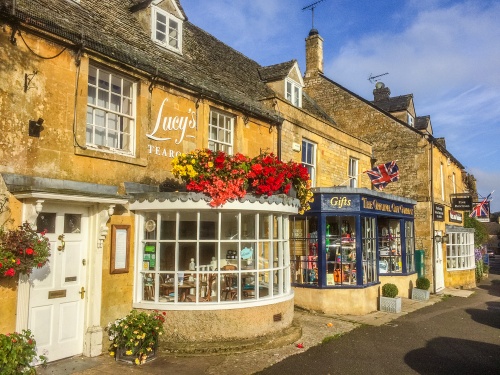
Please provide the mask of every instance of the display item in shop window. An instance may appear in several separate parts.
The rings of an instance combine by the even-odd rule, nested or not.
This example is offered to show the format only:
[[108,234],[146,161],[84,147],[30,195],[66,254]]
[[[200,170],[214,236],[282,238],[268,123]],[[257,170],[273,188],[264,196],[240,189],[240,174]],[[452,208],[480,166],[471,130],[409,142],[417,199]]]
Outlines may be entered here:
[[190,261],[189,265],[189,269],[190,271],[194,271],[196,267],[195,263],[194,258],[191,258]]
[[215,257],[212,257],[211,264],[210,262],[211,269],[212,271],[217,269],[217,261]]

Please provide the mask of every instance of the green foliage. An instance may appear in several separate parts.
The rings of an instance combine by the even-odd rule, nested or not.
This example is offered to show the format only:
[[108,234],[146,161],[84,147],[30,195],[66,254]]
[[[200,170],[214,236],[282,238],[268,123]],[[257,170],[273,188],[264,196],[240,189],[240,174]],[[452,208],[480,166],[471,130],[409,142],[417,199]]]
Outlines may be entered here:
[[395,298],[398,294],[398,289],[396,285],[391,283],[386,283],[388,284],[384,284],[382,288],[382,296],[391,298]]
[[322,341],[322,344],[325,344],[333,340],[339,339],[339,338],[343,336],[343,333],[339,333],[334,335],[325,337]]
[[135,364],[140,364],[145,363],[146,359],[152,352],[158,344],[158,337],[164,333],[165,312],[161,313],[155,311],[150,314],[143,312],[139,312],[133,309],[129,314],[122,318],[108,324],[107,328],[109,339],[113,342],[109,350],[111,356],[116,356],[116,351],[122,349],[126,349],[126,355],[135,357]]
[[12,333],[5,335],[0,333],[0,374],[4,375],[37,374],[34,365],[45,365],[46,361],[46,356],[37,356],[35,339],[32,335],[30,330],[23,330],[22,333]]
[[464,228],[471,228],[475,229],[474,238],[474,244],[476,248],[488,242],[489,237],[487,229],[483,222],[479,222],[476,218],[471,218],[466,215],[464,219]]
[[484,274],[484,265],[483,260],[476,260],[476,265],[475,274],[476,282],[480,282],[483,278]]
[[424,290],[428,290],[430,287],[430,281],[426,277],[422,276],[416,279],[416,288],[419,289]]

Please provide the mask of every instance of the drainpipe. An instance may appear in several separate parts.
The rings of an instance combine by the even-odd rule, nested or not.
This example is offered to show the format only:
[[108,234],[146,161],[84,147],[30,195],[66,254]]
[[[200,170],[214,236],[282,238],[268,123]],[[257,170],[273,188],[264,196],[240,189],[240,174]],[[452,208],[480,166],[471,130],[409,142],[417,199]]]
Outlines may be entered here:
[[433,215],[434,202],[433,185],[433,144],[434,138],[429,133],[428,138],[430,145],[430,195],[431,195],[430,199],[431,205],[431,218],[432,222],[431,226],[432,244],[431,259],[432,265],[431,269],[433,270],[432,275],[434,293],[436,293],[436,283],[435,260],[435,247],[436,245],[434,236],[435,232],[435,223]]

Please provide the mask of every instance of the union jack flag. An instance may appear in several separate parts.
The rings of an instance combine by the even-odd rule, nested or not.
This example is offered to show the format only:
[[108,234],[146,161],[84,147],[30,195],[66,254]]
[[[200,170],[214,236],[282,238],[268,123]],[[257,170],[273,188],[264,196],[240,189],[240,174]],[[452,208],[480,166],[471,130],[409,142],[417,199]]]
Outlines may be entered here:
[[476,204],[469,216],[469,217],[473,218],[474,217],[478,218],[483,217],[489,217],[490,207],[489,200],[490,202],[490,197],[492,193],[490,193],[483,201]]
[[373,185],[380,190],[382,190],[391,182],[397,181],[399,178],[399,169],[395,160],[387,163],[379,165],[366,172],[370,178]]

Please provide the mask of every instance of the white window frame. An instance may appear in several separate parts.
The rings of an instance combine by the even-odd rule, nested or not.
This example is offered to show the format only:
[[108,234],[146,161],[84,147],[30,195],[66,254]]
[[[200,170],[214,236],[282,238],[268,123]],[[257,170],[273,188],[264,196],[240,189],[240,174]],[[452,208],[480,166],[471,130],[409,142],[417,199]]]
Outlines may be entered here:
[[349,181],[349,186],[353,188],[357,188],[358,186],[358,159],[351,157],[349,159],[348,173]]
[[[154,42],[163,47],[169,50],[182,54],[183,26],[183,21],[171,14],[157,7],[152,6],[151,31],[151,37]],[[172,45],[170,42],[170,31],[171,27],[177,34],[177,39],[173,38],[171,39],[177,41],[177,45]],[[158,24],[159,22],[158,17],[162,16],[166,18],[164,26],[165,26],[165,31],[158,29]],[[164,35],[164,39],[159,39],[157,33]],[[176,23],[176,27],[172,27],[172,23]]]
[[301,162],[304,167],[308,170],[310,177],[311,183],[311,187],[316,186],[316,159],[317,145],[314,143],[306,139],[302,139],[302,151]]
[[302,88],[300,84],[296,82],[289,78],[285,79],[285,98],[289,101],[295,106],[300,108],[301,106],[302,108]]
[[[126,77],[110,70],[96,65],[90,64],[89,68],[87,106],[86,147],[104,152],[135,156],[136,125],[137,83]],[[99,131],[102,135],[97,134]]]
[[[136,247],[135,274],[135,289],[134,306],[144,308],[156,308],[160,307],[179,310],[189,310],[199,305],[199,310],[217,310],[221,305],[232,306],[238,305],[253,306],[268,304],[292,294],[290,282],[289,218],[287,214],[271,211],[246,211],[220,210],[214,212],[209,208],[197,210],[175,209],[168,211],[175,226],[174,236],[162,238],[163,215],[167,210],[161,210],[152,213],[138,212],[136,219],[136,228],[145,228],[146,222],[154,222],[153,231],[137,230],[138,239]],[[228,273],[236,275],[238,280],[236,298],[228,298],[221,294],[223,276]],[[209,274],[215,275],[217,281],[212,285],[217,292],[208,300],[201,298],[202,284],[196,282]],[[172,281],[173,298],[167,300],[160,296],[161,279],[168,276]],[[183,279],[187,274],[193,277],[193,287],[189,299],[180,299]],[[203,218],[214,218],[215,237],[208,239],[203,236]],[[203,265],[200,261],[204,244],[213,245],[215,250],[212,262]],[[174,254],[175,261],[162,269],[162,246],[169,246]],[[243,280],[253,273],[255,289],[252,297],[244,296]],[[180,261],[182,245],[191,247],[193,251],[192,265]],[[250,264],[240,255],[245,248],[253,250]],[[191,223],[192,232],[182,234],[180,228],[183,223]],[[154,249],[154,258],[145,251],[145,245],[152,245]],[[269,294],[260,296],[259,285],[268,288]],[[227,264],[236,265],[236,270],[227,271],[221,268]],[[144,266],[145,255],[154,261],[154,265]],[[228,248],[235,252],[234,258],[228,259]],[[233,227],[226,225],[229,216],[234,220]],[[149,285],[151,293],[145,293]],[[247,227],[251,229],[251,233],[246,232]]]
[[222,151],[232,155],[233,151],[234,131],[235,116],[215,109],[211,109],[209,116],[208,148],[213,151]]
[[414,127],[414,117],[410,114],[408,112],[407,117],[407,121],[409,126]]
[[448,236],[448,241],[446,244],[446,250],[447,270],[450,271],[474,269],[475,268],[474,247],[474,232],[447,232]]

